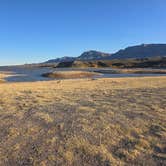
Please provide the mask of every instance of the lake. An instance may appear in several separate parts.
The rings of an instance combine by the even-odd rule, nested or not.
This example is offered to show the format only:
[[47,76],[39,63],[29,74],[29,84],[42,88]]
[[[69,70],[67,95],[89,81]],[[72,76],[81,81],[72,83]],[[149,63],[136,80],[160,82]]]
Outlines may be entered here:
[[[91,68],[86,69],[82,69],[74,68],[76,69],[70,68],[59,68],[41,67],[34,67],[16,66],[11,66],[9,67],[0,67],[0,72],[11,72],[12,74],[13,75],[6,78],[5,79],[6,81],[11,82],[27,82],[42,81],[53,80],[52,78],[42,77],[41,75],[44,73],[52,72],[57,71],[69,71],[73,70],[78,71],[76,70],[87,71],[93,71],[98,72],[99,70],[101,74],[102,73],[102,75],[98,76],[95,76],[95,78],[110,78],[127,77],[137,77],[154,76],[166,76],[166,74],[112,74],[112,73],[114,70],[110,68],[97,69]],[[107,71],[108,72],[105,72],[103,71]]]

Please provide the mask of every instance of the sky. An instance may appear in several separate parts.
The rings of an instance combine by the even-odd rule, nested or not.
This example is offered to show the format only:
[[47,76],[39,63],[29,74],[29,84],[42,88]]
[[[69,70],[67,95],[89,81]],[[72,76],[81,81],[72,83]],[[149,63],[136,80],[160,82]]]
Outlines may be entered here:
[[166,0],[0,0],[0,65],[18,64],[42,62],[47,60],[65,56],[79,56],[82,52],[90,50],[95,50],[112,53],[129,46],[145,43],[166,43]]

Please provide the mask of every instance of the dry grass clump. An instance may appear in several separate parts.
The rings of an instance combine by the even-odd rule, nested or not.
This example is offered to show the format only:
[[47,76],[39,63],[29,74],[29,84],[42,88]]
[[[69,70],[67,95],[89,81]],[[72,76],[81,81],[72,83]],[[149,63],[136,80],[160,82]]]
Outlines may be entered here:
[[166,70],[164,69],[156,69],[140,68],[129,68],[131,69],[127,68],[123,68],[125,69],[115,69],[111,70],[107,69],[109,70],[105,69],[101,69],[97,72],[103,73],[110,74],[166,74]]
[[41,76],[52,78],[63,79],[68,79],[72,78],[70,79],[77,78],[84,78],[91,77],[99,75],[99,74],[94,72],[78,71],[59,71],[61,72],[57,71],[59,72],[45,73]]
[[0,101],[0,165],[14,166],[23,165],[39,165],[43,166],[48,165],[77,166],[83,165],[86,166],[100,166],[123,165],[166,165],[166,97],[165,93],[166,89],[166,77],[149,77],[147,78],[124,78],[102,79],[94,80],[90,79],[70,80],[54,81],[26,83],[13,83],[1,84],[0,89],[1,96]]

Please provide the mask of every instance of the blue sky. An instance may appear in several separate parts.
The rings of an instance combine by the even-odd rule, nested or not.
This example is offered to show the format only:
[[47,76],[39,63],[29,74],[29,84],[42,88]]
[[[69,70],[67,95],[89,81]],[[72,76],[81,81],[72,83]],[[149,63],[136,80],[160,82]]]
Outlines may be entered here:
[[63,56],[79,56],[83,51],[92,50],[98,50],[111,53],[128,46],[144,43],[166,43],[166,0],[0,0],[0,65],[28,63],[35,62],[41,62],[50,59]]

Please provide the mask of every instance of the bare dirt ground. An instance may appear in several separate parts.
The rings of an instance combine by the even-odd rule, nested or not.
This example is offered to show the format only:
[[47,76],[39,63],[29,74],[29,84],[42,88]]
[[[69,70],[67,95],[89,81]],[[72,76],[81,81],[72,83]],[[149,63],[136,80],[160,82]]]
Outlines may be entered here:
[[33,165],[50,166],[54,165],[61,166],[93,166],[126,165],[166,165],[166,77],[119,78],[105,78],[96,80],[90,79],[69,80],[57,81],[50,81],[22,83],[4,83],[0,84],[0,165],[5,166],[28,166]]

